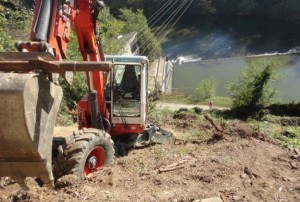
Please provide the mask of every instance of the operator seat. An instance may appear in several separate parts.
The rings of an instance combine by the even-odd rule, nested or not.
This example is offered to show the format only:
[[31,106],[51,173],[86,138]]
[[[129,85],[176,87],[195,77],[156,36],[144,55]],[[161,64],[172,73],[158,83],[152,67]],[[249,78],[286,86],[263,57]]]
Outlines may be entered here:
[[138,94],[139,84],[136,74],[135,69],[136,68],[132,65],[127,65],[126,64],[125,69],[121,83],[121,87],[122,89],[125,93],[125,95],[129,93],[134,99]]

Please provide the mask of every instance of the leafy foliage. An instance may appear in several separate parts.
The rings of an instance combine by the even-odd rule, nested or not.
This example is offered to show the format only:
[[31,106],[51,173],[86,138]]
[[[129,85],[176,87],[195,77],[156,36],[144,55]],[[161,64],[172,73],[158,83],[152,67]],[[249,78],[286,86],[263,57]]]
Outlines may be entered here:
[[77,102],[83,97],[87,94],[88,90],[87,84],[86,77],[85,73],[75,72],[74,75],[73,79],[73,83],[70,87],[64,80],[59,81],[63,89],[64,93],[64,99],[67,101],[66,104],[69,109],[75,109],[75,103]]
[[73,122],[74,116],[73,118],[70,112],[74,112],[74,111],[76,107],[76,103],[88,93],[88,88],[85,73],[78,72],[74,72],[73,82],[71,86],[64,80],[60,78],[60,84],[63,89],[63,100],[62,100],[58,116],[58,123],[61,125],[71,125]]
[[138,43],[140,47],[140,52],[144,54],[149,56],[150,58],[154,58],[158,56],[162,53],[161,45],[153,34],[148,26],[146,17],[144,15],[142,10],[138,10],[135,12],[130,9],[120,9],[119,12],[120,13],[117,18],[111,15],[109,7],[101,10],[99,16],[99,28],[101,33],[101,37],[103,42],[103,46],[106,54],[120,54],[122,51],[122,44],[117,38],[118,35],[124,34],[135,31],[138,32],[137,39],[138,37]]
[[[195,19],[200,16],[208,15],[229,16],[227,17],[238,16],[261,16],[268,17],[274,19],[278,19],[291,20],[300,19],[300,15],[299,11],[300,7],[300,1],[296,0],[232,0],[197,0],[192,3],[192,5],[186,14],[186,20]],[[126,0],[122,1],[114,0],[106,0],[105,3],[111,7],[114,13],[119,13],[118,9],[123,7],[130,8],[134,10],[143,9],[148,18],[149,17],[167,2],[163,0]]]
[[124,27],[123,32],[138,31],[138,41],[140,48],[140,52],[152,59],[157,57],[161,55],[162,51],[161,46],[157,39],[153,34],[148,26],[146,17],[143,15],[143,11],[138,9],[136,13],[134,12],[130,9],[120,9],[121,12],[120,19],[126,22],[126,26]]
[[235,108],[244,107],[250,109],[254,109],[271,104],[277,101],[275,98],[278,93],[276,90],[271,87],[271,83],[275,81],[278,76],[274,73],[272,68],[275,64],[271,61],[262,60],[257,62],[251,62],[247,68],[243,71],[241,73],[236,81],[230,84],[229,83],[229,88],[230,92],[233,102],[233,107]]
[[0,51],[11,51],[15,50],[14,45],[14,38],[16,38],[16,35],[20,35],[18,37],[19,40],[24,35],[19,33],[29,33],[30,31],[28,28],[30,27],[31,19],[33,15],[33,12],[28,12],[29,8],[27,3],[29,2],[19,0],[15,1],[9,0],[0,0]]
[[109,8],[105,8],[100,11],[98,19],[98,24],[100,31],[101,35],[101,39],[103,42],[103,46],[105,54],[120,54],[122,50],[122,47],[117,38],[118,35],[122,34],[123,27],[126,26],[124,22],[117,19],[113,16],[111,15],[110,10]]
[[6,29],[7,25],[7,20],[1,13],[0,15],[0,51],[9,51],[14,49],[13,41],[5,29]]
[[217,81],[213,79],[203,79],[198,83],[198,87],[196,88],[196,92],[195,96],[194,96],[197,101],[203,101],[212,97],[215,96],[216,89],[217,83]]

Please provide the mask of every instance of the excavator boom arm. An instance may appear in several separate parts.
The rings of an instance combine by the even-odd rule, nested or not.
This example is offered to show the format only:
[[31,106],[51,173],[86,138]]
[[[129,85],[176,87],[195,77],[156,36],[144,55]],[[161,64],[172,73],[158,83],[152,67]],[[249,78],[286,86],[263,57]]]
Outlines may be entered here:
[[[106,114],[106,108],[104,100],[104,85],[106,81],[105,75],[103,71],[110,71],[112,64],[103,62],[104,58],[103,53],[96,30],[96,22],[99,11],[102,5],[101,1],[95,0],[36,0],[36,4],[35,9],[30,42],[17,42],[17,48],[20,53],[4,53],[0,54],[0,71],[6,71],[0,73],[0,105],[5,107],[0,110],[0,123],[1,127],[0,132],[1,145],[0,158],[0,177],[4,177],[9,176],[14,178],[20,185],[25,187],[24,179],[27,177],[39,177],[48,187],[53,187],[52,160],[52,136],[55,122],[62,96],[62,91],[61,87],[49,82],[54,79],[50,76],[54,73],[64,74],[68,71],[86,71],[89,89],[95,96],[96,102],[94,102],[98,111],[93,113],[96,116]],[[79,49],[85,62],[60,61],[67,58],[67,45],[70,40],[70,34],[72,30],[72,25],[74,25],[77,34]]]

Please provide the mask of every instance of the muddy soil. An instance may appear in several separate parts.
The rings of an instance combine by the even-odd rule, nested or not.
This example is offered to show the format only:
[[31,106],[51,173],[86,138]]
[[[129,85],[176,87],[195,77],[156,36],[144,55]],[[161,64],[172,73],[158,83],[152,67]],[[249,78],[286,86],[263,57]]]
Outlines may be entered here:
[[[196,120],[178,120],[179,124],[172,126],[164,126],[176,132],[180,138],[175,145],[154,145],[140,149],[130,151],[128,156],[115,159],[113,165],[103,169],[89,178],[83,183],[78,183],[76,177],[71,175],[63,177],[56,182],[56,190],[51,190],[37,185],[33,179],[28,178],[29,191],[22,191],[17,184],[8,185],[4,189],[0,189],[0,201],[59,201],[63,202],[84,201],[192,201],[213,197],[220,197],[225,201],[255,202],[260,201],[296,202],[300,201],[300,161],[294,158],[298,150],[284,149],[262,132],[258,132],[249,125],[235,120],[228,122],[224,125],[217,125],[221,131],[216,130],[208,121],[200,123]],[[206,135],[200,136],[190,136],[184,138],[180,135],[189,129],[186,127],[204,131]],[[71,130],[59,128],[59,132]]]

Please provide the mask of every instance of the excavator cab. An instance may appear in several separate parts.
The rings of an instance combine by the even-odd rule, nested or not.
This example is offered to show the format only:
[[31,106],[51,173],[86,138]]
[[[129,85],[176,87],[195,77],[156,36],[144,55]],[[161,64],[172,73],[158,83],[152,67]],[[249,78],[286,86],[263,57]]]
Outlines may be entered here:
[[111,120],[111,132],[112,136],[114,135],[127,134],[133,134],[142,133],[144,130],[146,118],[147,87],[146,89],[147,80],[148,62],[147,57],[143,56],[106,56],[106,61],[111,62],[113,65],[112,70],[109,76],[109,80],[107,85],[107,89],[110,89],[111,96],[107,101],[111,104],[110,108]]
[[147,90],[148,82],[148,70],[149,62],[147,56],[106,56],[106,62],[112,62],[112,70],[109,75],[106,89],[110,94],[109,99],[106,100],[107,106],[110,110],[110,121],[111,125],[109,134],[110,133],[115,144],[116,154],[122,156],[127,154],[128,148],[135,147],[143,147],[152,143],[168,144],[172,144],[175,140],[172,133],[156,126],[146,123],[148,88]]

